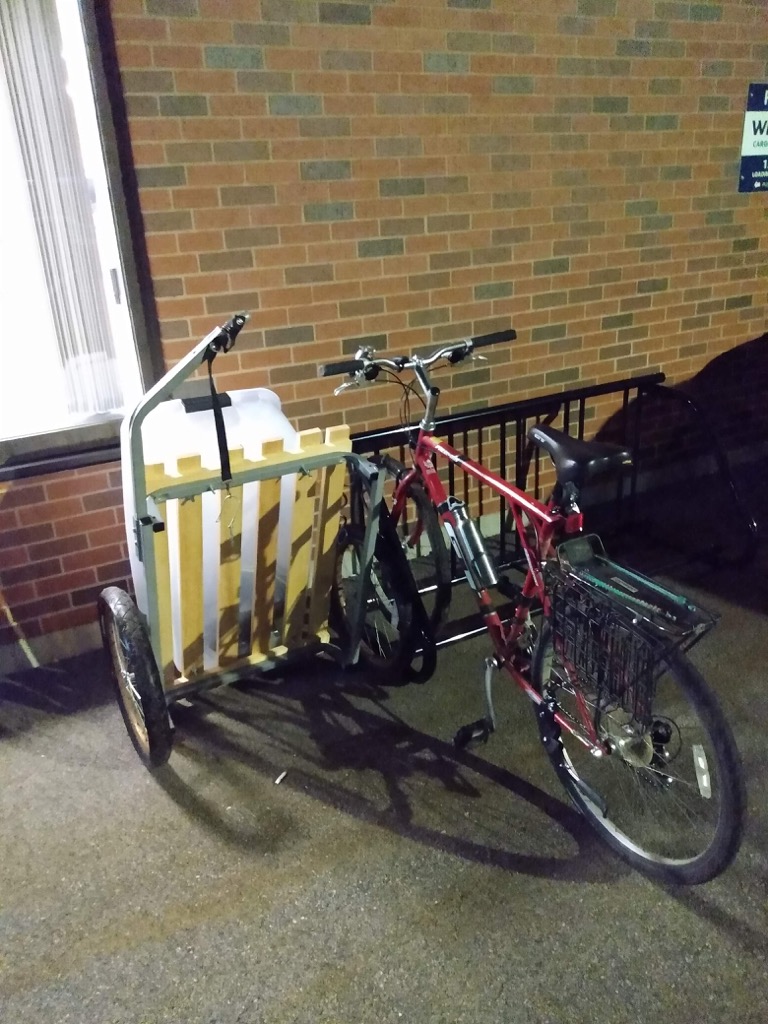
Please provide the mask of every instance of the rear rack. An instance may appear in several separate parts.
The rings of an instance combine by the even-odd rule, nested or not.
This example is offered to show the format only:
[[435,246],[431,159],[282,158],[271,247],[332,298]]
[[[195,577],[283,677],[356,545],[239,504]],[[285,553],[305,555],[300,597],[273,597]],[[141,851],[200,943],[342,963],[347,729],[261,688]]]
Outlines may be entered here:
[[716,616],[648,578],[611,561],[605,556],[600,539],[593,535],[575,538],[559,546],[559,564],[551,569],[551,616],[554,646],[563,663],[571,683],[593,702],[598,716],[606,709],[618,706],[642,727],[650,726],[656,683],[665,660],[674,650],[687,650],[715,625]]
[[669,590],[655,580],[649,577],[610,560],[606,555],[599,537],[593,534],[576,537],[559,545],[558,556],[560,567],[569,576],[579,579],[583,586],[627,608],[640,628],[656,632],[670,641],[688,648],[715,625],[717,618],[714,614],[696,605],[683,595]]

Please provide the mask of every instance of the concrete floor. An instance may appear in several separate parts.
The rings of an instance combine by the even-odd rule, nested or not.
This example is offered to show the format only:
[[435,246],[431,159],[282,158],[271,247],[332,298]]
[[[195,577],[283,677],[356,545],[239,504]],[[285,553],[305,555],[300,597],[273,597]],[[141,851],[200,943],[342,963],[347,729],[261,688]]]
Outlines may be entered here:
[[766,566],[753,563],[748,569],[717,572],[717,588],[695,575],[692,593],[722,613],[722,624],[694,653],[726,706],[743,755],[749,787],[749,824],[742,852],[728,872],[707,886],[685,890],[664,888],[633,872],[598,844],[570,808],[540,748],[531,708],[522,696],[499,686],[500,732],[481,750],[457,756],[450,743],[455,727],[480,713],[482,637],[442,651],[437,677],[425,685],[380,688],[359,673],[341,674],[317,661],[285,678],[219,690],[178,713],[175,749],[168,767],[152,776],[136,758],[109,688],[101,654],[1,679],[0,692],[0,1018],[4,1024],[434,1024],[507,1024],[765,1022],[768,993],[768,813],[765,796],[765,668],[768,602]]

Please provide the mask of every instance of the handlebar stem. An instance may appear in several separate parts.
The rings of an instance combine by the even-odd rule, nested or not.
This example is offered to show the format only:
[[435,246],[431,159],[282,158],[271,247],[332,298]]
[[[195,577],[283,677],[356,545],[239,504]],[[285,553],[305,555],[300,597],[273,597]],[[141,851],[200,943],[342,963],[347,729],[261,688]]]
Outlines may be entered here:
[[424,362],[415,356],[411,363],[414,375],[420,386],[425,399],[425,412],[420,424],[421,430],[434,431],[436,410],[440,389],[432,385],[426,370]]

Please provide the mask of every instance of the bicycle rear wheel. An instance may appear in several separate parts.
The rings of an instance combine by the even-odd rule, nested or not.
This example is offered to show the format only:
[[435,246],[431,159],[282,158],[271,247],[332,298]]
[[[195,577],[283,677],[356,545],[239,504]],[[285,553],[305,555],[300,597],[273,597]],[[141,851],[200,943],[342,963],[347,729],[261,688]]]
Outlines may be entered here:
[[[532,666],[532,682],[548,703],[537,708],[543,744],[558,776],[574,802],[603,840],[618,854],[642,872],[668,882],[695,884],[709,881],[725,869],[737,853],[743,829],[745,794],[740,760],[733,736],[715,697],[696,668],[679,652],[670,653],[659,666],[649,725],[642,727],[618,706],[597,708],[597,697],[584,690],[554,651],[549,623],[544,624]],[[597,725],[598,738],[610,751],[600,757],[553,720],[553,710],[581,726],[585,710]]]

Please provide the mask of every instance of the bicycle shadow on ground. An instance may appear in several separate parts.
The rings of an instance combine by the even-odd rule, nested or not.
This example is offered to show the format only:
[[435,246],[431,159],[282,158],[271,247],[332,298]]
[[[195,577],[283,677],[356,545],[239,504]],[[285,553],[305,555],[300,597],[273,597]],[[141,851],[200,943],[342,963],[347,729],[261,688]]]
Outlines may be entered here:
[[[601,845],[576,810],[525,779],[472,752],[457,752],[452,745],[412,726],[390,708],[388,690],[333,667],[322,667],[311,675],[295,674],[275,682],[236,684],[196,700],[193,708],[178,707],[173,714],[179,726],[173,762],[155,775],[163,789],[190,817],[232,846],[265,848],[261,837],[228,822],[220,805],[200,795],[172,765],[175,758],[207,763],[245,801],[253,801],[253,774],[272,782],[289,768],[281,786],[407,839],[469,861],[498,867],[506,871],[562,881],[612,883],[630,871]],[[509,841],[519,837],[520,814],[525,817],[524,838],[535,847],[530,831],[533,818],[544,849],[557,852],[514,851]],[[268,850],[281,846],[291,825],[283,822],[266,842]]]
[[70,716],[107,704],[114,699],[114,694],[107,681],[109,670],[104,652],[99,650],[65,659],[53,665],[44,665],[0,674],[0,737],[17,735],[34,728],[48,716]]
[[[706,887],[688,888],[659,884],[659,890],[697,917],[707,922],[718,932],[726,936],[741,947],[746,953],[764,958],[768,955],[768,936],[763,928],[750,923],[746,916],[750,911],[745,909],[745,918],[740,917],[732,911],[717,904],[716,899]],[[728,871],[733,872],[736,868],[732,866]]]

